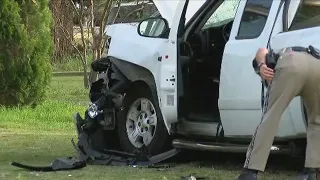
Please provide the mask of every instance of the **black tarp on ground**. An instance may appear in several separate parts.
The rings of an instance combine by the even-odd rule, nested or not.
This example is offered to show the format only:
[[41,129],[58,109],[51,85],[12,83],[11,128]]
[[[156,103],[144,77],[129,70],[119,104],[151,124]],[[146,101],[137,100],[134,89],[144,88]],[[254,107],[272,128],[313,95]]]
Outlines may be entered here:
[[135,165],[151,167],[155,166],[158,163],[174,156],[180,152],[178,149],[174,149],[155,156],[147,156],[145,151],[137,151],[136,153],[132,154],[114,150],[102,150],[105,152],[98,151],[94,149],[91,145],[90,140],[92,141],[86,132],[81,132],[78,136],[78,142],[76,145],[72,139],[72,143],[78,154],[78,156],[74,157],[61,157],[56,159],[48,166],[34,166],[26,165],[16,162],[12,162],[11,165],[21,168],[33,171],[44,171],[42,172],[55,171],[68,170],[79,169],[84,167],[89,164],[94,165],[103,165],[124,166]]

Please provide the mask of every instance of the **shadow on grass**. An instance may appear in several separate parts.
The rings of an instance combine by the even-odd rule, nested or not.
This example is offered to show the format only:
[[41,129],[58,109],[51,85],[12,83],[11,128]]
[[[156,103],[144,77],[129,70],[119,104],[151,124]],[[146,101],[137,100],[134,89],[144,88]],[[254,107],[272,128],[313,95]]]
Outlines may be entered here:
[[[237,153],[238,154],[230,153],[215,152],[197,151],[182,151],[181,153],[165,162],[170,163],[175,163],[178,165],[189,163],[193,166],[206,168],[210,168],[214,167],[217,170],[226,170],[231,171],[238,170],[242,170],[245,160],[246,156],[242,153],[243,154]],[[304,166],[304,159],[300,158],[294,158],[287,155],[279,155],[271,154],[269,157],[266,169],[266,172],[270,172],[274,173],[282,171],[293,172],[297,172],[302,170]]]

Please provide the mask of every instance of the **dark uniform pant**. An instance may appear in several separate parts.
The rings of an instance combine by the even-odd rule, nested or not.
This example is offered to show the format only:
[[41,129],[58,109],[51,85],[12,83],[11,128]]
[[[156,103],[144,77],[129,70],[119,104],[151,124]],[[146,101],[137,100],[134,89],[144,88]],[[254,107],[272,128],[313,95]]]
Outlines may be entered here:
[[291,52],[279,58],[278,62],[275,68],[275,73],[266,94],[265,102],[261,122],[258,126],[253,136],[251,143],[248,148],[246,160],[244,166],[246,168],[262,171],[264,171],[266,166],[272,144],[275,136],[278,130],[280,120],[283,113],[293,98],[300,95],[307,109],[308,120],[307,135],[307,141],[305,165],[306,168],[320,168],[320,61],[307,53],[301,52]]

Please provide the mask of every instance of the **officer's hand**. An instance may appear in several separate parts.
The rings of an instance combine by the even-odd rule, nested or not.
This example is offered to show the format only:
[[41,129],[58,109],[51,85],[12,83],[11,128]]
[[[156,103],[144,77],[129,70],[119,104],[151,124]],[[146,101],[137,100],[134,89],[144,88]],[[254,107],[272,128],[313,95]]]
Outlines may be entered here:
[[260,74],[263,79],[268,81],[272,81],[270,80],[272,79],[274,75],[274,71],[270,68],[268,68],[266,64],[263,64],[260,68]]

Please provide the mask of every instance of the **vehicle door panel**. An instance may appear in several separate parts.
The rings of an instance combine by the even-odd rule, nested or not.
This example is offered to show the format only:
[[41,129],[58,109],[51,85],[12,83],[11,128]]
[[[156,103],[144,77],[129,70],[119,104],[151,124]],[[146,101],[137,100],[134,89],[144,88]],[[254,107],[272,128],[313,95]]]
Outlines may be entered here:
[[[261,80],[258,75],[256,75],[252,67],[252,61],[254,58],[257,50],[262,47],[266,47],[269,39],[277,12],[281,1],[269,1],[272,4],[269,12],[265,9],[258,6],[245,9],[251,14],[247,17],[251,24],[240,24],[244,10],[248,1],[245,0],[240,3],[238,12],[234,22],[229,40],[225,48],[221,67],[220,88],[219,108],[225,135],[230,137],[235,136],[251,137],[261,120]],[[286,112],[283,117],[281,136],[286,136],[294,133],[290,128],[290,116]],[[247,31],[246,28],[251,28],[250,25],[259,27],[256,31],[263,30],[259,32],[245,33],[241,33]],[[258,26],[267,15],[264,27]],[[252,16],[252,12],[262,13],[255,17]],[[240,28],[240,36],[237,36],[239,28]],[[262,3],[268,3],[268,1],[260,1]],[[287,129],[283,126],[288,125]],[[283,13],[280,13],[280,18]],[[251,36],[255,34],[256,36]]]
[[166,46],[164,47],[162,57],[159,73],[158,90],[159,94],[158,94],[163,117],[168,130],[170,129],[172,123],[176,123],[178,120],[178,97],[177,86],[178,80],[177,71],[181,72],[181,67],[177,67],[177,60],[179,52],[179,48],[178,33],[180,29],[184,27],[186,22],[183,20],[189,20],[190,18],[189,16],[197,11],[206,0],[192,1],[180,0],[177,5],[177,7],[175,10],[175,15],[174,15],[170,29],[169,40]]
[[178,43],[177,36],[181,17],[186,4],[186,0],[182,0],[178,2],[176,10],[172,22],[177,22],[171,24],[170,28],[170,32],[168,42],[162,49],[161,60],[160,68],[158,73],[157,88],[158,95],[163,118],[166,126],[170,131],[171,124],[177,122],[178,119],[177,114],[177,95],[178,97],[177,90],[177,61]]

